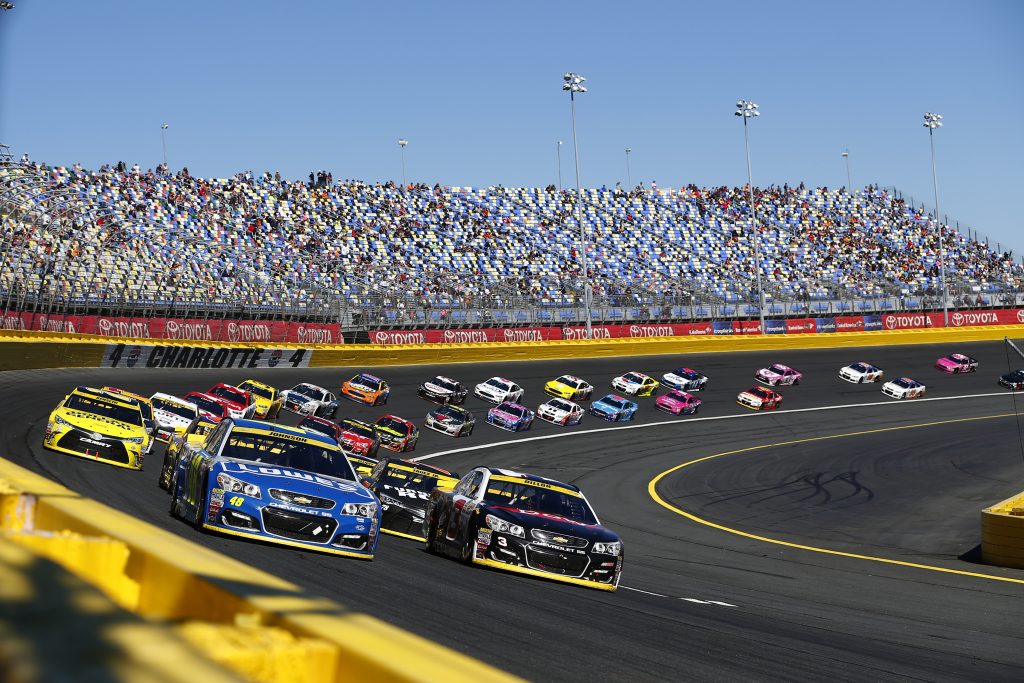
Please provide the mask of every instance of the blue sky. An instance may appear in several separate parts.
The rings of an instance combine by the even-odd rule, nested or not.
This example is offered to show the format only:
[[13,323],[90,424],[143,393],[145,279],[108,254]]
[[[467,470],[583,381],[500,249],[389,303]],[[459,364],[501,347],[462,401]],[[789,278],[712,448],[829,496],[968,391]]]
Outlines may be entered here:
[[93,167],[120,160],[152,167],[161,160],[160,123],[167,121],[170,164],[209,177],[250,169],[303,178],[312,169],[329,169],[336,178],[400,179],[399,137],[410,140],[406,155],[409,179],[456,185],[542,185],[557,182],[556,145],[561,138],[563,181],[573,183],[568,95],[559,89],[566,69],[587,75],[589,89],[576,106],[583,185],[592,187],[626,181],[625,148],[630,146],[632,179],[661,186],[745,184],[742,125],[731,113],[738,97],[759,102],[763,115],[752,123],[751,144],[755,185],[789,182],[833,186],[846,184],[841,152],[849,147],[854,185],[878,182],[933,204],[927,130],[920,125],[924,111],[943,113],[945,124],[936,137],[941,209],[953,218],[1024,254],[1021,212],[1024,139],[1017,117],[1024,107],[1024,3],[1020,2],[670,2],[409,2],[17,0],[15,10],[0,14],[0,140],[40,161]]

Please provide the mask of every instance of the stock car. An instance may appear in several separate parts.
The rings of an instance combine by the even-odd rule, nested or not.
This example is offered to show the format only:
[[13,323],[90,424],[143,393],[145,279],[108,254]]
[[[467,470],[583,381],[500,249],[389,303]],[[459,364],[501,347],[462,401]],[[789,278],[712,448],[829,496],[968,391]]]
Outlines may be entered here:
[[205,392],[209,395],[219,397],[227,403],[230,417],[237,418],[252,418],[257,406],[254,397],[248,392],[232,385],[218,383]]
[[468,389],[458,381],[444,376],[438,375],[432,379],[419,385],[416,396],[435,403],[450,404],[463,404],[468,394]]
[[149,400],[153,408],[157,428],[156,439],[167,443],[173,435],[183,433],[199,413],[195,404],[175,396],[158,392],[153,394]]
[[473,392],[476,397],[492,403],[499,404],[506,401],[519,402],[522,400],[525,393],[524,389],[510,380],[500,377],[493,377],[483,382],[476,385]]
[[341,396],[355,402],[370,406],[386,404],[390,394],[390,388],[387,382],[373,375],[361,373],[343,382],[340,389]]
[[708,380],[707,376],[700,373],[693,369],[686,367],[681,367],[671,372],[663,375],[662,384],[673,389],[684,391],[699,391],[705,388]]
[[298,427],[314,431],[332,438],[340,444],[342,431],[341,426],[327,419],[311,416],[307,416],[298,423]]
[[976,372],[978,368],[978,361],[968,356],[958,353],[953,353],[940,358],[935,363],[936,368],[946,373],[953,374]]
[[253,417],[257,419],[275,419],[279,417],[283,403],[280,393],[277,389],[260,381],[250,379],[237,384],[238,388],[248,392],[252,395],[256,405]]
[[229,407],[228,403],[219,397],[213,396],[200,392],[190,392],[182,398],[187,402],[192,403],[196,406],[200,414],[208,418],[219,421],[229,416]]
[[657,398],[655,404],[657,409],[677,415],[690,414],[694,414],[698,413],[702,404],[702,400],[689,393],[677,390],[671,390],[670,392]]
[[421,433],[412,422],[396,416],[388,414],[381,417],[374,424],[374,428],[378,435],[382,446],[387,449],[398,452],[414,451]]
[[359,483],[350,464],[337,443],[330,438],[296,428],[266,422],[227,418],[217,425],[201,446],[185,446],[172,473],[171,514],[193,524],[195,528],[262,541],[364,559],[373,559],[378,539],[381,509],[373,493]]
[[433,490],[450,491],[459,482],[459,474],[436,467],[398,458],[388,458],[377,463],[370,476],[363,478],[363,483],[376,494],[381,504],[382,516],[380,530],[384,533],[420,541],[426,540],[423,534],[425,512]]
[[571,401],[560,398],[553,398],[538,407],[537,413],[537,417],[548,422],[564,426],[569,426],[578,424],[582,419],[584,412],[581,406]]
[[598,400],[592,402],[588,410],[591,415],[610,421],[632,421],[638,408],[637,404],[615,394],[609,394]]
[[758,386],[754,386],[745,391],[740,393],[737,397],[737,403],[745,407],[755,410],[763,410],[765,411],[777,409],[781,404],[783,397],[775,391]]
[[1024,370],[1018,370],[1002,375],[998,381],[999,385],[1014,391],[1018,391],[1024,389]]
[[170,493],[171,479],[177,460],[185,445],[198,448],[213,429],[219,422],[200,414],[193,420],[183,432],[172,435],[166,446],[160,476],[158,482],[160,487]]
[[759,369],[754,376],[756,380],[770,386],[791,385],[799,385],[803,374],[788,366],[780,364],[773,364],[767,367]]
[[866,362],[856,362],[844,367],[839,370],[839,377],[844,380],[851,383],[868,383],[880,381],[884,378],[884,372],[878,367]]
[[915,399],[924,396],[926,391],[926,386],[919,382],[907,377],[900,377],[883,385],[882,393],[896,399]]
[[612,388],[628,395],[640,397],[652,397],[656,395],[660,384],[657,380],[642,373],[638,372],[627,372],[624,375],[614,378],[611,383]]
[[531,428],[535,416],[534,412],[525,406],[511,401],[505,401],[489,410],[486,419],[488,424],[511,432],[526,431]]
[[343,419],[338,424],[341,429],[341,437],[339,442],[344,452],[350,456],[355,455],[376,460],[380,444],[380,437],[372,424],[355,419]]
[[575,376],[566,374],[559,377],[546,383],[543,388],[544,392],[552,396],[563,399],[575,401],[589,399],[593,392],[593,386],[587,382]]
[[623,565],[623,546],[618,536],[603,526],[584,495],[576,486],[529,474],[488,467],[477,467],[461,479],[450,492],[436,488],[431,492],[423,523],[426,551],[451,556],[461,561],[613,592],[618,587]]
[[453,437],[459,437],[471,435],[475,426],[475,417],[466,409],[456,405],[446,404],[438,407],[427,414],[424,423],[425,427]]
[[282,392],[283,408],[301,415],[308,415],[335,418],[338,408],[338,400],[334,394],[321,387],[306,383],[302,383]]
[[138,403],[109,392],[79,385],[67,395],[49,415],[43,439],[43,448],[130,469],[141,470],[147,449],[153,441]]

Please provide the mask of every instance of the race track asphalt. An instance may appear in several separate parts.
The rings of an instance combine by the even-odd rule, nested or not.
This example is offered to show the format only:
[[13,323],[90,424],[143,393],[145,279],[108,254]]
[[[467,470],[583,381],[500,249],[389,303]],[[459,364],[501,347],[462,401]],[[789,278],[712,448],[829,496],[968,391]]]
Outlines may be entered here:
[[[641,399],[637,420],[624,430],[587,416],[580,426],[565,429],[538,421],[530,432],[513,435],[482,423],[488,405],[470,396],[466,406],[479,418],[474,435],[457,441],[425,429],[414,457],[443,453],[429,461],[461,472],[479,464],[517,468],[576,483],[583,489],[606,525],[622,535],[627,555],[621,589],[614,594],[463,565],[429,555],[415,542],[384,535],[372,564],[196,532],[167,516],[168,498],[156,485],[162,445],[139,474],[46,451],[40,445],[47,415],[71,386],[112,384],[143,393],[188,391],[257,376],[285,389],[302,380],[337,390],[346,369],[239,371],[118,369],[7,372],[0,374],[0,391],[8,400],[0,454],[98,500],[360,610],[532,680],[957,680],[1016,681],[1024,680],[1024,572],[978,565],[979,509],[1024,489],[1024,461],[1014,398],[995,384],[1008,365],[1002,342],[958,345],[725,354],[375,369],[395,387],[386,409],[343,403],[339,415],[372,420],[386,411],[421,422],[430,405],[414,396],[416,384],[439,371],[471,385],[497,374],[521,382],[532,407],[543,401],[542,383],[565,371],[594,382],[600,397],[613,376],[632,369],[659,375],[684,364],[711,376],[699,419],[655,412],[652,399]],[[770,362],[784,362],[806,373],[801,386],[782,389],[783,409],[757,415],[735,404],[736,393],[752,385],[752,372]],[[891,377],[908,375],[928,385],[927,398],[972,397],[953,400],[898,402],[882,397],[879,385],[852,385],[837,379],[837,368],[855,360],[875,362]],[[954,350],[969,353],[982,361],[977,375],[947,376],[931,367],[937,356]],[[656,487],[664,501],[706,522],[686,518],[656,503],[647,491],[650,480],[670,468],[705,456],[717,456],[667,474]],[[764,539],[933,567],[929,569],[801,549]],[[720,454],[796,440],[794,444]],[[866,433],[840,438],[802,441],[854,432]]]

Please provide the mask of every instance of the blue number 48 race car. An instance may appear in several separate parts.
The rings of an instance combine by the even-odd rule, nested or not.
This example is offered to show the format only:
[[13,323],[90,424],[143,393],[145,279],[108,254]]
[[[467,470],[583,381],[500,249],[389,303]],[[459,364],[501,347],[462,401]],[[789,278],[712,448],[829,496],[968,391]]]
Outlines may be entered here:
[[292,427],[251,420],[225,419],[199,445],[184,445],[171,479],[171,514],[189,521],[198,529],[334,554],[369,559],[374,557],[381,520],[380,505],[373,494],[357,482],[354,470],[335,440],[323,435]]

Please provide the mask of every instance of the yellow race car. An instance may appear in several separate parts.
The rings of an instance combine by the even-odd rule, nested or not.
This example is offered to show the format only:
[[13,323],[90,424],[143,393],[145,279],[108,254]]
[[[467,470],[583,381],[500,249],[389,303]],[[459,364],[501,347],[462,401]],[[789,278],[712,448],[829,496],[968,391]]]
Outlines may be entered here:
[[118,467],[141,470],[144,456],[152,442],[139,402],[126,397],[122,400],[117,394],[88,387],[78,387],[65,397],[49,416],[42,445],[47,449],[110,464]]
[[280,393],[276,388],[256,380],[246,380],[236,386],[241,389],[248,392],[254,397],[256,404],[254,419],[275,419],[279,417],[283,402]]
[[585,400],[590,398],[593,392],[593,386],[578,377],[571,375],[563,375],[555,379],[550,381],[545,384],[543,388],[544,392],[555,397],[576,401]]

